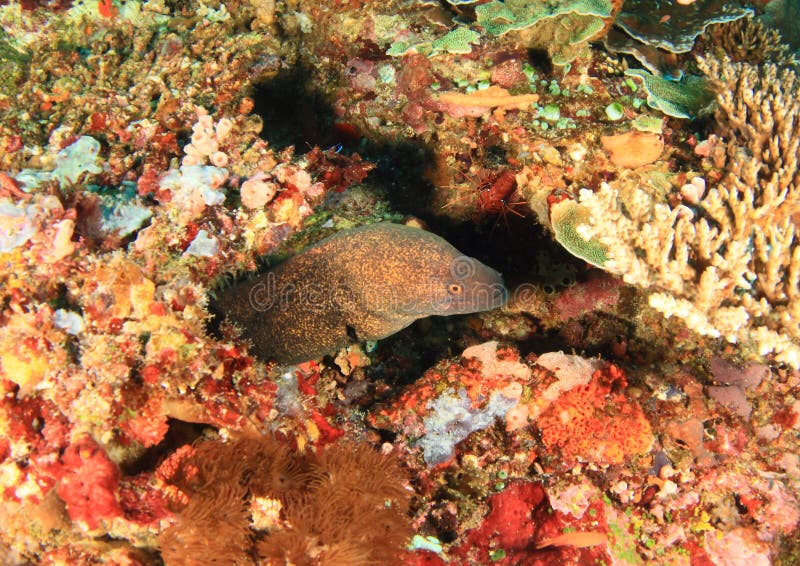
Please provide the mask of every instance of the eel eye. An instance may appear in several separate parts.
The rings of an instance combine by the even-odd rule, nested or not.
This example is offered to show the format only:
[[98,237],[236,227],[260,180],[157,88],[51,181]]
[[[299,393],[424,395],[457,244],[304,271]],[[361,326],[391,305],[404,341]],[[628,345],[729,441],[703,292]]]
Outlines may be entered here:
[[461,295],[463,292],[463,284],[453,283],[448,286],[448,290],[449,294],[454,295]]

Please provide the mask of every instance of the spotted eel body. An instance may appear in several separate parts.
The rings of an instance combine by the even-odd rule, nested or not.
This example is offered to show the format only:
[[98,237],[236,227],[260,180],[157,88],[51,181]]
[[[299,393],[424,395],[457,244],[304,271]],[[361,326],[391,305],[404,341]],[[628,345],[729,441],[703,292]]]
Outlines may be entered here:
[[421,229],[390,223],[378,223],[340,232],[314,245],[271,270],[225,291],[212,305],[212,309],[241,328],[243,334],[252,344],[252,353],[263,359],[273,359],[284,364],[294,364],[331,354],[354,341],[382,339],[400,330],[416,320],[431,315],[446,315],[470,313],[498,308],[506,302],[508,294],[500,274],[475,259],[465,256],[441,237]]

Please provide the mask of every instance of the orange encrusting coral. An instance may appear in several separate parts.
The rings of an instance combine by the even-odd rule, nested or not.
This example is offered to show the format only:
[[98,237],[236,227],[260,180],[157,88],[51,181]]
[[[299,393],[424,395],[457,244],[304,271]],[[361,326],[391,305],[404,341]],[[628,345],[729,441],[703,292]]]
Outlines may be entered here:
[[440,95],[439,101],[443,106],[443,110],[454,117],[472,116],[477,117],[494,108],[502,110],[526,109],[532,104],[537,102],[540,98],[538,94],[529,94],[513,95],[506,89],[495,85],[487,88],[469,93],[453,92],[445,92]]
[[659,159],[664,151],[665,144],[661,136],[655,134],[633,131],[620,134],[601,137],[602,147],[610,153],[610,160],[613,164],[623,168],[636,168],[653,163]]
[[617,366],[611,365],[595,372],[590,383],[571,389],[554,402],[541,416],[538,421],[543,443],[549,450],[558,450],[563,458],[571,463],[577,460],[603,465],[621,464],[630,456],[644,453],[650,449],[653,441],[652,429],[640,406],[634,403],[622,392],[628,384],[624,374]]

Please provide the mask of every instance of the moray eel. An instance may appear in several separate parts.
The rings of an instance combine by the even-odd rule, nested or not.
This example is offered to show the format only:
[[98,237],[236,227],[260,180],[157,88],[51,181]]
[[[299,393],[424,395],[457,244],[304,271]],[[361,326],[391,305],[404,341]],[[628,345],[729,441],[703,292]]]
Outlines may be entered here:
[[331,354],[352,342],[382,339],[429,315],[465,314],[498,308],[506,302],[508,295],[500,274],[475,259],[465,256],[441,237],[421,229],[390,223],[379,223],[342,231],[319,242],[267,272],[224,291],[210,306],[217,316],[226,317],[242,330],[242,335],[252,343],[252,353],[264,360],[273,359],[282,364],[295,364]]

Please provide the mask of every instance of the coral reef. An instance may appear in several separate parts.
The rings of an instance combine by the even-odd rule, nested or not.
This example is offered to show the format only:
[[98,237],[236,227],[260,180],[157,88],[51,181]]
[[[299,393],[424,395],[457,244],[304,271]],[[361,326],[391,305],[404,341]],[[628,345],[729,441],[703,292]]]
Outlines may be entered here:
[[606,27],[606,22],[611,20],[615,4],[609,0],[572,0],[566,2],[554,3],[538,1],[516,1],[504,2],[492,1],[478,6],[475,10],[478,24],[482,26],[492,35],[502,35],[512,32],[520,32],[520,41],[531,48],[547,49],[555,65],[566,65],[585,51],[587,41],[599,37]]
[[625,377],[618,368],[612,365],[604,370],[596,370],[589,384],[572,390],[553,404],[538,418],[537,425],[542,430],[542,441],[550,449],[558,448],[566,463],[578,458],[600,464],[618,464],[623,462],[626,455],[643,454],[650,450],[653,440],[651,426],[638,405],[632,404],[618,391],[626,386]]
[[679,118],[695,118],[708,111],[713,101],[713,96],[709,90],[705,80],[701,77],[686,75],[678,82],[673,81],[649,74],[645,71],[637,69],[626,70],[626,75],[640,78],[648,95],[648,105],[661,111],[666,115]]
[[652,3],[645,3],[638,0],[632,0],[625,3],[623,10],[616,16],[615,25],[619,26],[630,36],[644,43],[677,53],[690,51],[696,39],[709,25],[735,21],[751,14],[750,10],[735,3],[718,0],[698,0],[691,2],[677,2],[659,1]]
[[[763,17],[792,11],[793,2],[679,2],[565,1],[313,1],[0,0],[0,510],[0,562],[11,564],[532,564],[796,564],[800,559],[800,338],[797,331],[798,78],[791,27]],[[293,366],[277,363],[235,325],[212,317],[211,305],[241,280],[275,269],[293,270],[305,250],[337,233],[358,234],[377,222],[426,229],[502,275],[510,296],[503,308],[460,316],[426,317],[383,339],[350,344],[366,334],[332,315],[343,348]],[[395,257],[369,248],[325,257],[336,274],[348,267],[362,283]],[[378,302],[429,283],[400,268],[398,280],[371,288]],[[316,283],[324,276],[317,265],[302,281]]]
[[712,45],[723,50],[729,58],[735,61],[745,61],[753,64],[757,64],[769,62],[783,64],[790,64],[793,57],[790,49],[786,43],[782,42],[782,36],[776,29],[768,27],[759,19],[748,17],[724,24],[710,27],[707,32],[708,37]]
[[774,352],[777,359],[794,367],[800,366],[800,353],[794,304],[797,293],[794,220],[798,186],[797,170],[798,108],[796,101],[799,83],[793,70],[770,63],[760,65],[707,58],[700,63],[717,91],[719,136],[728,144],[725,153],[708,158],[722,162],[708,164],[723,172],[716,185],[708,189],[693,210],[685,205],[672,206],[662,202],[656,187],[641,175],[629,175],[594,192],[583,191],[579,202],[592,212],[581,235],[588,239],[596,238],[608,251],[610,259],[602,266],[622,275],[626,282],[656,291],[649,298],[650,304],[665,315],[682,318],[693,331],[755,348],[760,355]]
[[[615,25],[603,39],[605,47],[611,51],[631,55],[654,75],[663,76],[670,80],[679,80],[683,77],[686,58],[680,55],[691,52],[698,39],[704,32],[717,38],[736,36],[738,30],[753,29],[759,26],[741,22],[754,22],[752,9],[735,3],[712,0],[692,1],[686,2],[659,2],[644,4],[637,1],[628,1],[617,15]],[[744,48],[747,43],[727,42],[732,49]],[[781,43],[774,36],[768,43],[776,45]],[[745,32],[741,39],[758,37]]]
[[765,13],[761,18],[771,26],[778,29],[781,35],[782,41],[796,50],[800,42],[800,31],[796,23],[797,5],[789,0],[774,0],[766,4],[765,9]]

